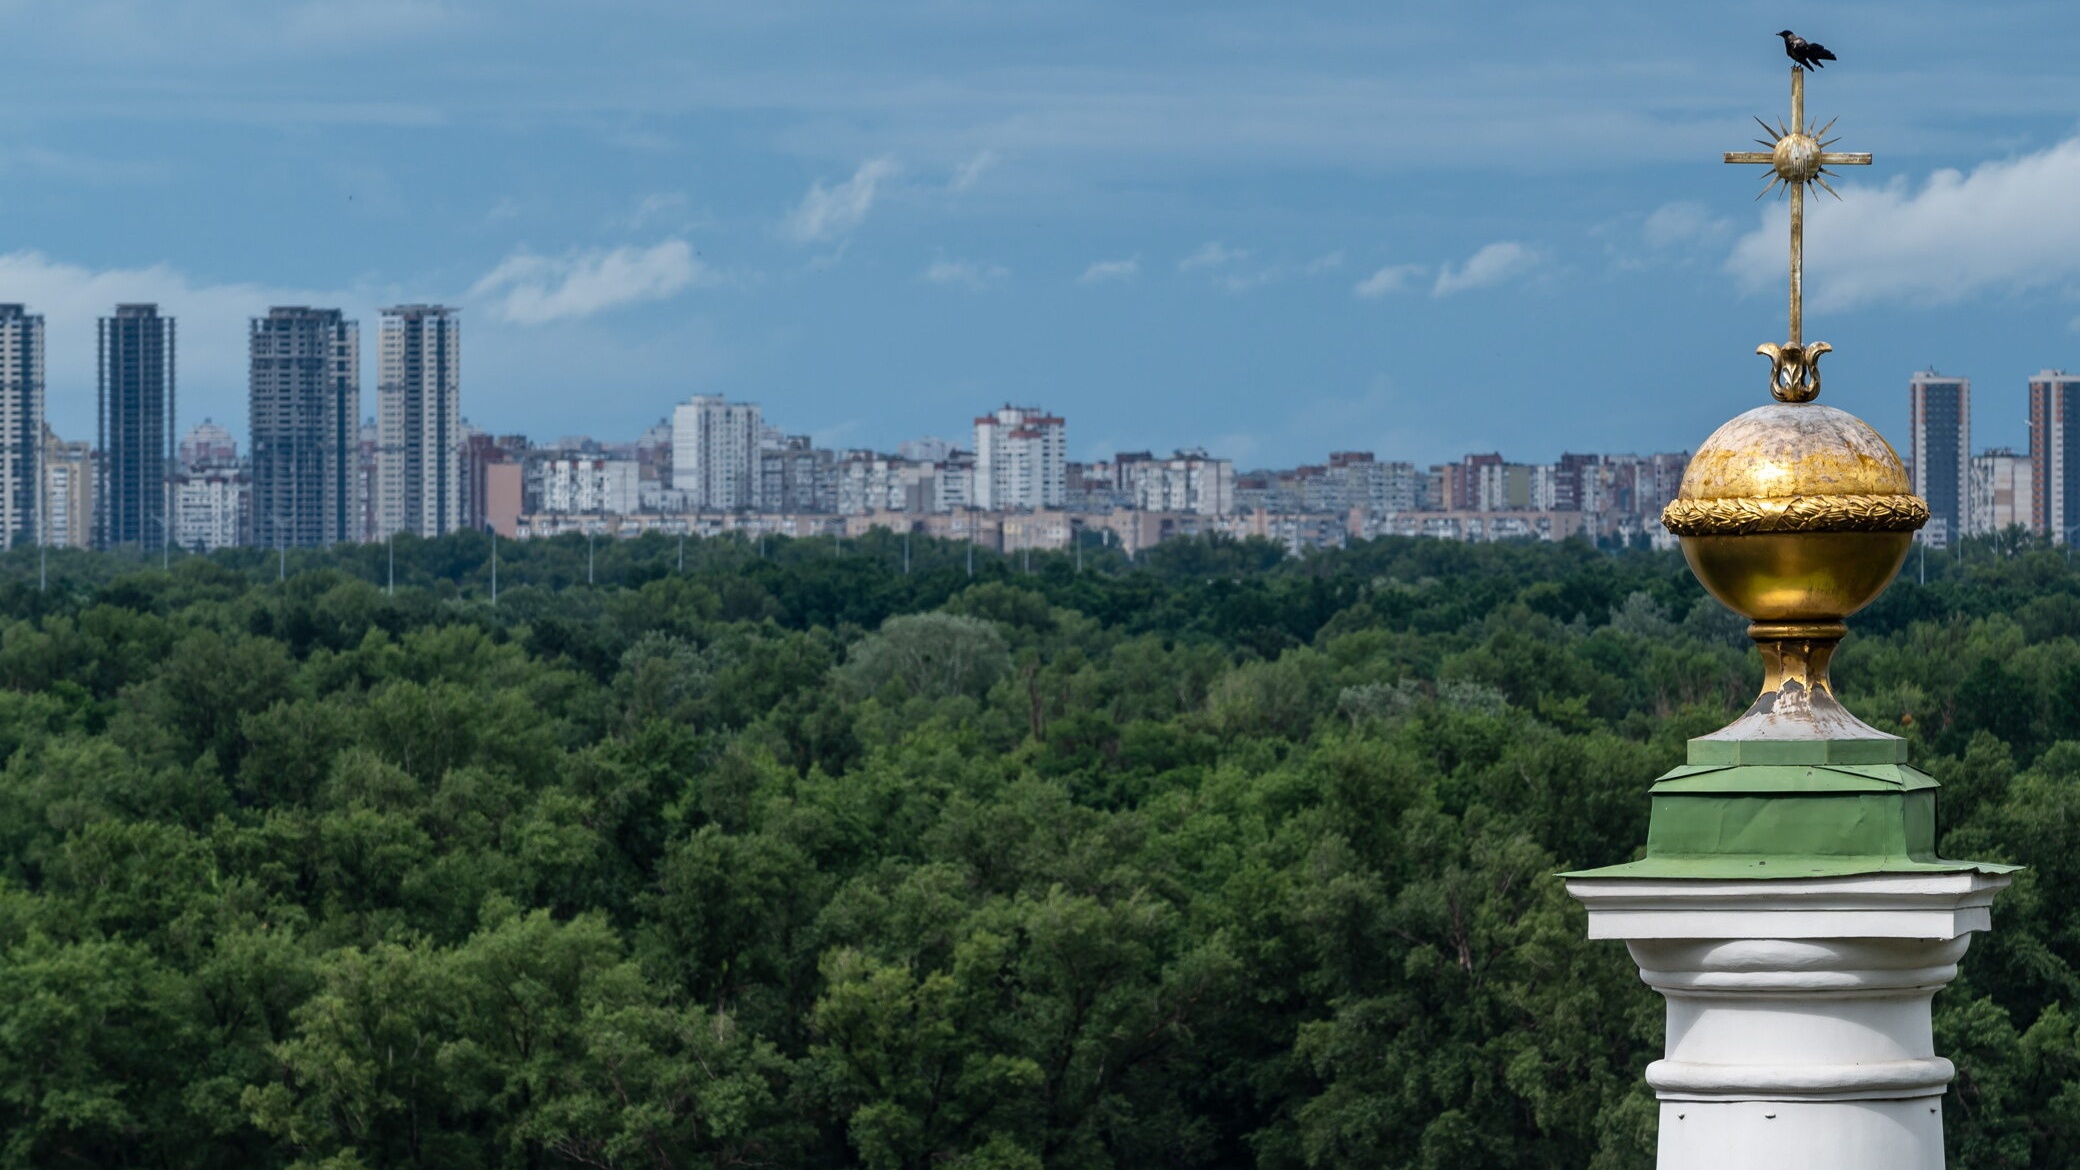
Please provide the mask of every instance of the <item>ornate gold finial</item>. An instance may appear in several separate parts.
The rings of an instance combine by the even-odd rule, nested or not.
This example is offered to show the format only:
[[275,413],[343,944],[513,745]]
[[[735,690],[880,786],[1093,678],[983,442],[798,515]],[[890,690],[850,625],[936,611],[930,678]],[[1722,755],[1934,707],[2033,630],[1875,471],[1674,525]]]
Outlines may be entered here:
[[1767,151],[1725,152],[1724,161],[1730,164],[1763,164],[1771,168],[1760,197],[1782,188],[1790,196],[1789,339],[1784,345],[1764,344],[1756,351],[1771,358],[1771,392],[1778,401],[1796,403],[1811,402],[1820,392],[1819,357],[1833,348],[1822,341],[1807,345],[1802,342],[1802,298],[1804,198],[1807,187],[1815,184],[1840,198],[1826,180],[1829,165],[1871,165],[1871,154],[1826,151],[1835,139],[1823,139],[1834,120],[1816,130],[1806,121],[1804,107],[1804,69],[1792,68],[1791,118],[1788,126],[1758,121],[1772,138],[1758,141]]
[[1805,122],[1803,70],[1793,69],[1791,124],[1769,127],[1768,152],[1727,152],[1725,162],[1769,165],[1764,195],[1782,188],[1790,198],[1789,340],[1756,350],[1771,359],[1772,401],[1723,424],[1697,449],[1662,520],[1678,538],[1694,575],[1713,596],[1747,618],[1766,665],[1764,690],[1748,713],[1714,737],[1871,739],[1882,734],[1857,722],[1834,698],[1827,670],[1834,648],[1847,631],[1845,619],[1874,600],[1895,577],[1928,513],[1897,454],[1876,431],[1854,416],[1813,401],[1820,389],[1819,360],[1832,346],[1802,340],[1804,196],[1810,184],[1834,193],[1825,180],[1830,165],[1868,165],[1871,155],[1830,152],[1825,126],[1815,131]]
[[1764,343],[1755,351],[1772,359],[1771,392],[1778,401],[1789,403],[1805,403],[1817,398],[1820,392],[1819,358],[1833,347],[1824,341],[1805,346]]

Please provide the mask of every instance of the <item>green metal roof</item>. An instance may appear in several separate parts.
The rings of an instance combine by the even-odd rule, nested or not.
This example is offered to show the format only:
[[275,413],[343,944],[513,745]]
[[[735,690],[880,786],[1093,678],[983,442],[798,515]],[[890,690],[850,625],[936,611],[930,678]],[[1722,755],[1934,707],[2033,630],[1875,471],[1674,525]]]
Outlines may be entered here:
[[1563,874],[1567,877],[1659,879],[1799,878],[1894,873],[2009,873],[2017,867],[1939,858],[1935,852],[1936,780],[1905,763],[1906,742],[1889,736],[1872,739],[1692,739],[1687,763],[1662,776],[1651,789],[1652,811],[1644,860]]

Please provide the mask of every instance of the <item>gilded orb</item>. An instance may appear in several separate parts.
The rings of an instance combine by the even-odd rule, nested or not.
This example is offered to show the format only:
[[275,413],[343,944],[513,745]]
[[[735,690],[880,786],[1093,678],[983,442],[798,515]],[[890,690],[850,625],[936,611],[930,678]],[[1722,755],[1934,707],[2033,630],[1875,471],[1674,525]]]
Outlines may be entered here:
[[1693,572],[1712,595],[1753,622],[1756,639],[1840,636],[1842,619],[1874,601],[1897,573],[1928,514],[1895,451],[1875,430],[1849,413],[1814,402],[1766,404],[1732,419],[1712,434],[1690,460],[1676,500],[1664,511],[1664,524],[1678,536]]
[[1772,166],[1775,174],[1787,183],[1802,183],[1812,181],[1822,173],[1824,148],[1818,139],[1808,133],[1794,132],[1779,138],[1772,146]]

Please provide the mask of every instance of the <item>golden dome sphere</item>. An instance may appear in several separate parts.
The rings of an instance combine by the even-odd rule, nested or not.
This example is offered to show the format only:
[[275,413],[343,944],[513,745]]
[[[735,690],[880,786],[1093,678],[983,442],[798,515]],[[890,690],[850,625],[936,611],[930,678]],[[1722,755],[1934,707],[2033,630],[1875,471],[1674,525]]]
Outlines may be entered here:
[[1679,499],[1778,499],[1809,495],[1864,495],[1911,496],[1912,486],[1896,451],[1871,426],[1845,411],[1816,403],[1771,403],[1743,413],[1717,428],[1689,461],[1679,492]]
[[1756,408],[1725,423],[1708,438],[1689,463],[1676,500],[1663,512],[1663,524],[1679,537],[1687,560],[1705,588],[1729,607],[1759,624],[1839,628],[1842,619],[1872,602],[1891,581],[1910,550],[1913,534],[1928,518],[1927,505],[1915,494],[1897,453],[1873,428],[1849,413],[1815,403],[1776,403]]

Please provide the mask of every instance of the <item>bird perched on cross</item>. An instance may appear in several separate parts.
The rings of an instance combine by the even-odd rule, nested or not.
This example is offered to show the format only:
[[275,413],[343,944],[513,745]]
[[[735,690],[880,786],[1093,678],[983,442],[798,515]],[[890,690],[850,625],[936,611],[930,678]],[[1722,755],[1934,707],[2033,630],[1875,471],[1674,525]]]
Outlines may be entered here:
[[1787,29],[1776,34],[1783,39],[1786,53],[1794,62],[1809,71],[1824,67],[1823,62],[1837,60],[1836,56],[1822,45],[1804,39]]

